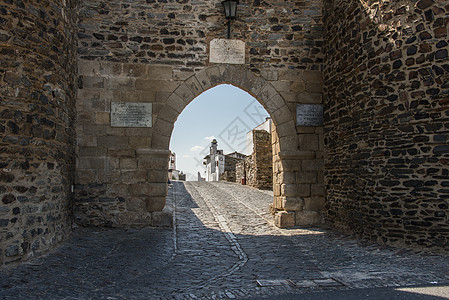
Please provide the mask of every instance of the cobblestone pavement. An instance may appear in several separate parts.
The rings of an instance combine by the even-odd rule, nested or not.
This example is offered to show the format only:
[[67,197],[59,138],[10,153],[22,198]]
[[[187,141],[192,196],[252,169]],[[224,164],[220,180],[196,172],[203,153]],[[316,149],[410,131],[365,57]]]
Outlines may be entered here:
[[79,228],[75,230],[70,240],[49,255],[32,260],[17,267],[9,267],[0,271],[1,299],[207,299],[275,298],[282,294],[302,294],[319,291],[346,290],[365,288],[444,284],[449,284],[449,259],[443,256],[375,245],[354,240],[330,229],[319,228],[279,229],[274,226],[267,208],[272,200],[272,193],[230,183],[174,182],[169,190],[168,204],[174,209],[175,229],[117,229]]

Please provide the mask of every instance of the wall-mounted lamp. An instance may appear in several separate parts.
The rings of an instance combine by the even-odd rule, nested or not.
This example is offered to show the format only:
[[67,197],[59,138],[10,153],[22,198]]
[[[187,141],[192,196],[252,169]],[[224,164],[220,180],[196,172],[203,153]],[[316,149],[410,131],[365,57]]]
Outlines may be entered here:
[[235,19],[237,14],[237,6],[239,3],[239,1],[237,0],[227,0],[221,2],[224,8],[225,16],[228,21],[228,31],[227,38],[230,39],[231,33],[231,20]]

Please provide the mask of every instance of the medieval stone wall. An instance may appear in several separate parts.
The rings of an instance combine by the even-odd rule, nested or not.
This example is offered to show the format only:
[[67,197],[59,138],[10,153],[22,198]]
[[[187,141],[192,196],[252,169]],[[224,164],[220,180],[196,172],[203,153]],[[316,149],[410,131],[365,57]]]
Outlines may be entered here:
[[[321,1],[315,0],[306,3],[295,1],[240,1],[237,20],[232,24],[233,37],[246,43],[246,59],[243,65],[213,64],[208,62],[209,42],[215,38],[225,38],[227,27],[220,1],[119,1],[115,0],[99,2],[84,0],[80,8],[78,56],[80,87],[77,100],[77,147],[76,198],[75,209],[77,222],[84,225],[120,226],[134,224],[155,224],[153,218],[165,205],[168,147],[174,123],[186,105],[202,92],[219,84],[230,83],[248,92],[262,103],[279,129],[279,151],[283,151],[282,158],[300,162],[304,153],[299,153],[299,144],[304,140],[296,130],[295,117],[297,103],[322,103],[322,48]],[[144,102],[153,104],[153,128],[119,128],[110,126],[110,102]],[[287,203],[303,201],[295,195],[297,187],[296,177],[291,175],[289,181],[280,181],[275,206],[280,210],[301,208]],[[306,156],[308,160],[323,159],[310,150]],[[279,171],[289,172],[293,163]]]
[[327,219],[331,224],[377,242],[434,248],[447,248],[449,244],[449,96],[448,24],[449,20],[449,7],[446,1],[421,0],[417,1],[349,1],[331,0],[325,2],[326,36],[325,91],[326,115],[326,159]]
[[0,3],[0,190],[0,265],[9,263],[40,254],[53,247],[70,233],[71,221],[71,204],[72,198],[71,187],[74,182],[74,126],[75,110],[76,60],[75,32],[76,24],[76,1],[15,1],[5,0]]
[[246,185],[248,185],[260,189],[273,189],[273,183],[272,179],[273,175],[272,164],[272,155],[271,132],[269,133],[263,130],[253,130],[253,146],[254,144],[253,153],[245,160],[246,174]]

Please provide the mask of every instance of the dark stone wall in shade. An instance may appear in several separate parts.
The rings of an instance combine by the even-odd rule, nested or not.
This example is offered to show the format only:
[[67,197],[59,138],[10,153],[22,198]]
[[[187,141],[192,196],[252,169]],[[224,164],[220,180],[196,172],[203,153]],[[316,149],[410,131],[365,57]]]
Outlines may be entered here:
[[74,138],[76,63],[76,50],[75,37],[77,1],[41,1],[36,0],[24,1],[4,0],[0,5],[0,187],[0,265],[6,264],[40,254],[55,246],[70,234],[71,220],[71,186],[74,180]]
[[382,243],[441,249],[449,247],[449,76],[448,39],[449,5],[444,1],[423,0],[417,1],[352,1],[330,0],[325,2],[325,127],[326,158],[327,220],[335,226],[349,230],[362,237]]

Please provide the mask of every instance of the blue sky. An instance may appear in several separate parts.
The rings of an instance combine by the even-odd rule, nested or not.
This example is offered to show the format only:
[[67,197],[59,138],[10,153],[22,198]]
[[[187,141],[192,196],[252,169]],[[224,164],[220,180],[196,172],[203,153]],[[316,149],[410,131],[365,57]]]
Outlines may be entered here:
[[225,154],[236,151],[246,154],[251,154],[246,152],[246,133],[265,121],[265,118],[269,116],[260,103],[248,93],[231,85],[224,84],[215,87],[203,93],[193,100],[183,111],[176,122],[172,135],[169,149],[177,154],[177,169],[187,174],[187,180],[196,180],[198,171],[204,176],[203,158],[209,153],[209,146],[211,141],[215,138],[218,142],[218,149],[224,150]]

